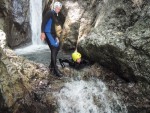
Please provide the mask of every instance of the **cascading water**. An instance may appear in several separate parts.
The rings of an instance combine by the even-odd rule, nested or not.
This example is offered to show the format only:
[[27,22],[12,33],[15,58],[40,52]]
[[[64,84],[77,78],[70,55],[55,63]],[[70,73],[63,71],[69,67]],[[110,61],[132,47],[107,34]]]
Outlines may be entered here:
[[30,22],[32,33],[32,41],[33,45],[36,45],[43,44],[41,40],[40,39],[41,29],[42,15],[42,0],[30,0]]
[[58,112],[61,113],[127,113],[126,107],[120,102],[118,98],[120,98],[114,93],[109,91],[103,82],[97,80],[87,81],[79,80],[81,81],[75,81],[68,83],[65,84],[65,87],[60,90],[60,92],[55,92],[54,95],[56,97],[58,104]]
[[28,54],[34,52],[40,51],[41,50],[46,49],[49,47],[43,43],[40,38],[41,32],[42,15],[42,0],[30,0],[30,22],[32,35],[31,39],[32,37],[32,43],[31,45],[24,48],[20,48],[15,50],[16,53],[20,55],[23,54]]

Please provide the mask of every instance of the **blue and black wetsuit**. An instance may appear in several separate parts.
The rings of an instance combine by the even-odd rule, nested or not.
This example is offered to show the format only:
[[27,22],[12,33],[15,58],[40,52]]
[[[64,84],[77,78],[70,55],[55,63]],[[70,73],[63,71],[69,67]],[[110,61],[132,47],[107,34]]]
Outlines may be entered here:
[[52,11],[48,11],[45,15],[42,22],[41,30],[44,34],[45,32],[46,37],[46,41],[48,44],[51,51],[51,63],[49,67],[50,68],[51,68],[55,70],[57,68],[56,63],[56,59],[58,52],[60,48],[60,44],[58,43],[57,42],[56,37],[57,37],[55,28],[55,24],[59,24],[59,25],[63,26],[65,19],[63,15],[61,14],[63,13],[58,13],[58,15],[56,14],[54,10],[50,10]]
[[44,17],[42,23],[42,28],[41,26],[42,32],[44,32],[45,33],[49,41],[52,46],[57,47],[60,45],[58,43],[57,45],[56,37],[57,37],[55,29],[55,24],[59,24],[59,25],[63,26],[65,19],[62,13],[58,13],[58,15],[56,14],[54,10],[51,10],[47,12]]
[[65,67],[64,63],[68,63],[70,67],[71,67],[78,70],[84,68],[86,66],[88,66],[92,63],[87,60],[83,59],[82,59],[80,63],[78,63],[74,61],[72,60],[74,59],[59,59],[59,61],[62,67]]

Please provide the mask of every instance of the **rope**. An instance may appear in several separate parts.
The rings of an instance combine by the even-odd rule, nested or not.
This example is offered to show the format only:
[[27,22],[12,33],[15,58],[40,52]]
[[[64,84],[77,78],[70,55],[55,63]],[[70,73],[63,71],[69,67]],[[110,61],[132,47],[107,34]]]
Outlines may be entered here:
[[76,43],[75,51],[77,51],[77,48],[79,40],[79,35]]

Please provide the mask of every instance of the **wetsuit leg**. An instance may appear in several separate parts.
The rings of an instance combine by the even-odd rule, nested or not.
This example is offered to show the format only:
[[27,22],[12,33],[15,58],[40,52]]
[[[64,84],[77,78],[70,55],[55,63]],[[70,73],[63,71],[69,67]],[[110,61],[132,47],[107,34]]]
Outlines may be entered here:
[[70,61],[71,60],[66,59],[64,59],[62,60],[61,58],[61,62],[64,63],[68,63],[69,65]]
[[74,64],[72,60],[71,59],[67,60],[69,59],[59,59],[59,61],[62,67],[65,67],[64,63],[68,63],[70,67],[71,66]]
[[56,65],[56,60],[58,52],[60,47],[58,46],[59,47],[55,47],[51,45],[49,40],[47,36],[46,38],[46,42],[47,42],[49,47],[51,51],[51,62],[49,67],[54,68],[58,67]]
[[65,67],[64,62],[67,63],[69,63],[69,60],[65,59],[66,60],[59,59],[60,65],[64,68]]
[[53,68],[57,68],[56,63],[57,53],[58,55],[59,48],[53,46],[49,47],[51,48],[51,67]]
[[63,76],[61,72],[59,71],[57,67],[56,62],[57,58],[56,60],[58,52],[60,48],[59,46],[57,47],[52,46],[49,41],[47,37],[46,36],[46,41],[48,44],[51,51],[51,62],[49,67],[51,71],[53,71],[56,75],[57,76],[61,77],[62,76]]

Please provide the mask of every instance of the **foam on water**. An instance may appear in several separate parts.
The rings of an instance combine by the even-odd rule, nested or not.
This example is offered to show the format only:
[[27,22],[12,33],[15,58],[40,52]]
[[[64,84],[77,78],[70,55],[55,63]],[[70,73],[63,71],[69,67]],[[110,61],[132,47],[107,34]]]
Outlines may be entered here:
[[118,96],[114,93],[108,90],[108,89],[104,83],[100,81],[96,80],[89,81],[85,81],[81,80],[82,81],[75,81],[68,83],[65,84],[65,87],[60,90],[60,92],[55,92],[54,95],[56,97],[58,104],[58,112],[61,113],[127,113],[126,107],[119,101],[119,96]]
[[37,52],[44,51],[42,50],[48,49],[50,48],[46,45],[31,45],[23,48],[15,49],[15,53],[19,55],[23,55],[32,53]]

